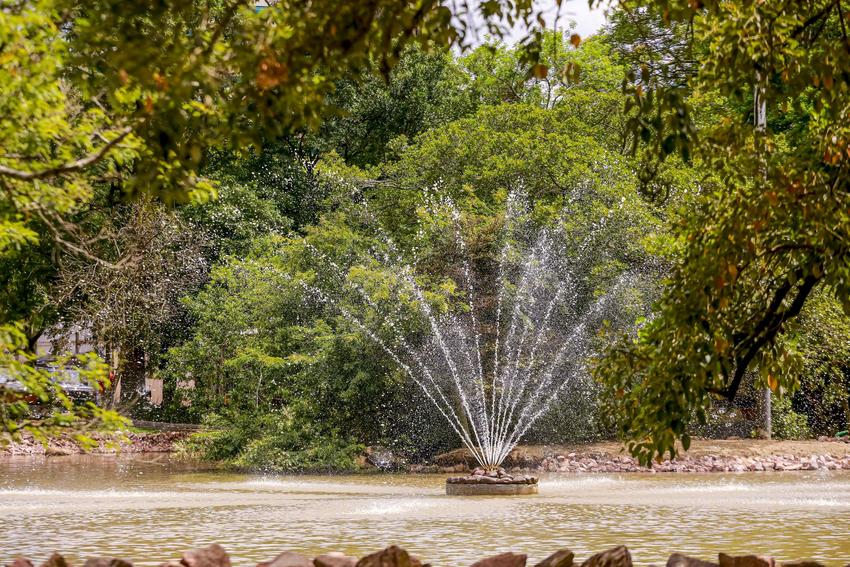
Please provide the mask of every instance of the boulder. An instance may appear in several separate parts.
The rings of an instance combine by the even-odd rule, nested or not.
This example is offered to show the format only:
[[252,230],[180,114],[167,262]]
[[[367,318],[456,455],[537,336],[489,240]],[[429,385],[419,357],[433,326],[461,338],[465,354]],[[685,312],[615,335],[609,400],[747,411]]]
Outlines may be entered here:
[[574,557],[574,553],[568,549],[564,549],[557,551],[546,558],[542,561],[535,565],[535,567],[572,567]]
[[511,552],[507,552],[501,554],[485,558],[474,563],[473,563],[471,567],[525,567],[527,559],[527,555],[523,554],[516,554]]
[[357,562],[354,558],[349,557],[339,552],[333,552],[324,554],[314,558],[313,563],[315,567],[354,567]]
[[356,567],[422,567],[421,561],[417,558],[409,555],[407,551],[397,546],[392,546],[362,558],[356,563]]
[[284,551],[273,559],[269,561],[257,563],[257,567],[314,567],[313,562],[310,558],[294,552],[288,551]]
[[668,559],[666,566],[669,567],[718,567],[716,563],[714,563],[694,558],[678,553],[673,553]]
[[619,546],[593,555],[584,562],[581,567],[632,567],[632,561],[630,553],[626,546]]
[[68,563],[63,556],[58,553],[53,553],[42,565],[41,567],[69,567]]
[[133,567],[132,563],[118,558],[106,557],[99,557],[95,558],[90,558],[85,561],[84,567]]
[[719,563],[720,567],[775,567],[775,562],[773,558],[754,555],[732,556],[723,553],[719,553]]
[[184,567],[231,567],[231,563],[228,555],[220,545],[216,544],[212,544],[204,548],[189,551],[184,553],[180,562]]
[[17,557],[10,562],[6,564],[6,567],[33,567],[33,563],[27,558],[21,557]]

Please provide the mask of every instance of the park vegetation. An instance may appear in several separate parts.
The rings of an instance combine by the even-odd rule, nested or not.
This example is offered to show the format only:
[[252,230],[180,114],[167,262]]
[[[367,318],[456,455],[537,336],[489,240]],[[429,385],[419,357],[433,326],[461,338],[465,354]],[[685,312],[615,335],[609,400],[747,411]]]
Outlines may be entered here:
[[[338,11],[282,1],[259,13],[243,4],[167,2],[160,5],[62,1],[11,3],[0,16],[0,91],[0,367],[58,410],[44,417],[8,395],[0,401],[0,428],[6,437],[72,432],[84,443],[87,429],[119,427],[124,416],[206,424],[187,448],[208,458],[275,471],[353,468],[366,446],[382,446],[413,460],[458,446],[451,429],[393,361],[338,311],[306,294],[302,281],[357,282],[385,301],[395,276],[372,257],[386,236],[412,257],[436,309],[462,309],[457,257],[449,249],[446,223],[429,205],[436,199],[449,200],[458,209],[473,268],[485,280],[500,253],[494,244],[511,193],[526,194],[534,226],[559,226],[576,240],[592,242],[592,293],[603,294],[623,273],[641,273],[625,295],[629,319],[601,327],[587,386],[564,397],[528,435],[530,442],[559,442],[622,436],[644,462],[689,443],[691,434],[727,434],[730,418],[757,436],[759,391],[768,387],[775,398],[774,434],[787,437],[833,434],[850,424],[850,319],[849,280],[850,48],[842,3],[832,0],[785,3],[623,0],[600,33],[585,39],[566,29],[533,32],[516,46],[500,41],[498,21],[533,18],[531,7],[483,3],[486,37],[464,51],[473,31],[452,22],[446,7],[431,2],[342,2]],[[78,357],[87,378],[106,387],[101,403],[75,404],[34,363],[37,337],[75,325],[91,330],[103,356]],[[154,408],[140,394],[148,378],[164,380],[165,402]],[[415,337],[419,321],[412,315],[401,331]],[[105,377],[110,368],[121,381],[120,396]],[[340,278],[328,262],[347,267]]]

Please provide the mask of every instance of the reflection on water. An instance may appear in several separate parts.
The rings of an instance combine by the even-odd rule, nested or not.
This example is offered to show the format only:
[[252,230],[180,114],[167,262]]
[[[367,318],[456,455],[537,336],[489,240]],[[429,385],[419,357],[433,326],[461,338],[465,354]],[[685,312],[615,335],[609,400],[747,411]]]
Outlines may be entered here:
[[225,546],[237,565],[252,565],[287,549],[314,555],[334,549],[358,556],[395,543],[439,566],[465,566],[486,555],[509,550],[527,552],[530,564],[562,546],[574,550],[578,558],[623,543],[629,546],[637,563],[663,564],[670,552],[678,551],[710,560],[718,551],[774,554],[778,559],[811,558],[836,566],[850,562],[850,474],[845,472],[685,475],[551,475],[542,480],[538,497],[446,497],[443,493],[444,476],[418,475],[263,477],[206,471],[159,456],[0,458],[0,564],[22,554],[40,562],[54,549],[79,562],[89,556],[114,555],[152,566],[177,556],[184,550],[216,542]]

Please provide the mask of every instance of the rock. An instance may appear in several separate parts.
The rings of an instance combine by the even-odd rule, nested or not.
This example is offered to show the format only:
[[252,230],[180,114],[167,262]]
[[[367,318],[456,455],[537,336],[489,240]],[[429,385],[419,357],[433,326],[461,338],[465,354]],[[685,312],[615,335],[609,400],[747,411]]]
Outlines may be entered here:
[[472,564],[471,567],[525,567],[527,559],[527,555],[523,554],[516,554],[511,552],[508,552],[485,558]]
[[731,556],[720,552],[719,557],[719,563],[720,567],[775,567],[775,560],[771,557],[765,557],[753,555],[737,556]]
[[207,547],[189,551],[184,553],[181,559],[180,563],[186,567],[231,567],[231,563],[228,555],[224,549],[218,544],[212,544]]
[[366,556],[362,558],[356,563],[356,567],[423,567],[420,560],[409,555],[407,551],[397,546],[391,546],[383,550]]
[[95,558],[90,558],[85,561],[84,567],[133,567],[132,563],[118,558],[106,557],[99,557]]
[[257,567],[314,567],[313,562],[311,559],[303,555],[289,551],[285,551],[280,554],[270,561],[262,562],[257,564]]
[[10,562],[6,564],[6,567],[33,567],[33,563],[27,558],[21,557],[17,557]]
[[574,553],[568,549],[564,549],[557,551],[546,558],[542,561],[535,565],[535,567],[572,567],[574,557]]
[[68,563],[63,556],[57,553],[53,553],[42,565],[41,567],[69,567]]
[[315,567],[354,567],[357,562],[355,559],[338,552],[331,552],[314,558],[313,563]]
[[632,567],[632,561],[630,553],[626,546],[619,546],[593,555],[584,562],[581,567]]
[[667,567],[717,567],[718,564],[694,558],[678,553],[674,553],[668,558]]

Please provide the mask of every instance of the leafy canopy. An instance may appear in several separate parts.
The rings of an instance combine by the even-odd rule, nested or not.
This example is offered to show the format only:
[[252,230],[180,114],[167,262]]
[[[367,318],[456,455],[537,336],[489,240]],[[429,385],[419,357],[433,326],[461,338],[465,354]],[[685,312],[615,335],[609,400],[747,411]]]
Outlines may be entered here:
[[[643,462],[674,449],[677,439],[688,449],[687,425],[693,418],[703,421],[712,398],[734,398],[748,369],[759,367],[759,384],[778,392],[795,388],[797,362],[780,335],[817,288],[824,288],[850,311],[850,50],[847,15],[836,0],[805,0],[797,2],[646,0],[622,0],[621,9],[647,15],[678,39],[687,25],[686,46],[673,52],[695,59],[691,66],[681,56],[662,62],[636,56],[637,67],[626,84],[627,129],[635,143],[632,150],[646,149],[650,168],[673,153],[711,172],[713,178],[676,228],[683,249],[660,302],[658,316],[646,324],[636,339],[624,336],[599,363],[596,374],[607,386],[609,411]],[[719,111],[700,117],[696,103],[720,98]],[[754,92],[765,105],[767,120],[763,128],[756,119],[760,104],[753,105]]]

